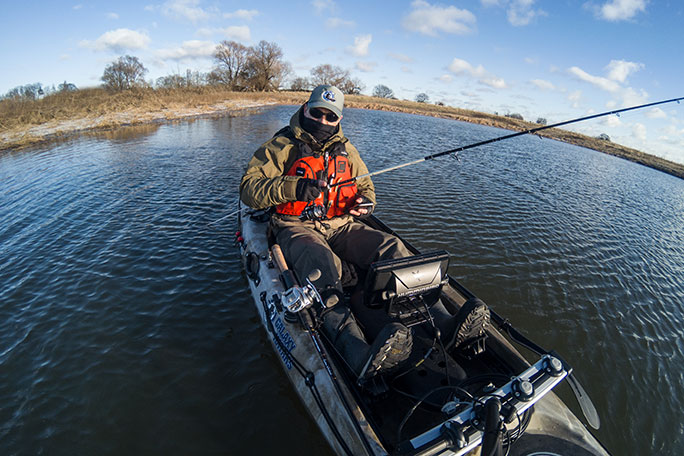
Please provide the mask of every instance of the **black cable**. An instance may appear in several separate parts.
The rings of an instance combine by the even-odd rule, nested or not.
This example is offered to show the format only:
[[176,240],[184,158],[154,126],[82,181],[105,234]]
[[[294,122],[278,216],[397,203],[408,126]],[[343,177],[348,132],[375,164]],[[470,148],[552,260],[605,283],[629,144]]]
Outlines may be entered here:
[[459,390],[465,393],[471,399],[475,402],[475,399],[469,392],[458,386],[443,386],[434,389],[425,394],[409,411],[405,416],[398,428],[397,438],[397,442],[401,443],[401,435],[403,428],[408,420],[419,406],[432,394],[446,389]]
[[[409,301],[416,311],[420,313],[421,317],[430,323],[432,327],[435,338],[439,344],[443,355],[445,366],[445,373],[447,384],[449,387],[451,384],[450,378],[448,370],[448,361],[447,354],[445,348],[441,339],[441,331],[437,327],[435,323],[434,319],[425,301],[422,297],[418,298],[421,302],[426,312],[427,318],[420,307],[411,301]],[[433,345],[434,348],[434,342]]]

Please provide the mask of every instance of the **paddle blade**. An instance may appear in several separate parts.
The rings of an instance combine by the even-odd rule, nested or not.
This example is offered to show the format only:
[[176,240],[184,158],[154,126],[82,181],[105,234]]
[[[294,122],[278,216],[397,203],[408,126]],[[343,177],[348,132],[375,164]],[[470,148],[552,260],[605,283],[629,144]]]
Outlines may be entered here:
[[570,373],[567,378],[568,382],[576,397],[583,413],[589,425],[595,429],[599,429],[600,425],[600,419],[594,405],[588,395],[574,375]]

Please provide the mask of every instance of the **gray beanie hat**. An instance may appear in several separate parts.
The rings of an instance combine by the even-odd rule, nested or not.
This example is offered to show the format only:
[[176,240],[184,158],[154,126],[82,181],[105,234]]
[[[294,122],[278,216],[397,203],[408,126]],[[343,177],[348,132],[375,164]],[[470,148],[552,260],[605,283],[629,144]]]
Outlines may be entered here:
[[344,103],[344,95],[337,87],[330,85],[320,85],[313,90],[309,99],[308,104],[309,108],[324,108],[328,109],[341,117]]

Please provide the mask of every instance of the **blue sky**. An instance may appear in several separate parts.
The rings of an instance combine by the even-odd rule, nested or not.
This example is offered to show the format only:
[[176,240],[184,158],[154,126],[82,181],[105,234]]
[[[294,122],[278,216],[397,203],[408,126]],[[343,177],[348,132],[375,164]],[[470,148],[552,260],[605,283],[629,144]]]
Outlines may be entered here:
[[[30,0],[3,5],[0,93],[28,83],[57,84],[65,80],[81,87],[98,85],[105,66],[122,54],[136,55],[148,69],[147,79],[193,70],[209,71],[213,65],[211,53],[220,40],[234,40],[249,46],[261,40],[275,42],[283,49],[285,60],[292,65],[294,76],[309,76],[310,68],[327,63],[345,68],[364,83],[368,95],[378,83],[390,87],[400,99],[414,99],[419,92],[428,93],[431,102],[441,101],[448,105],[499,114],[520,113],[528,121],[543,117],[550,123],[637,104],[684,96],[684,62],[680,48],[684,43],[684,3],[680,1],[630,0],[487,0],[453,1],[444,0],[370,1],[315,0],[295,1],[255,0],[247,1],[176,0],[40,2]],[[590,135],[607,134],[616,142],[684,164],[684,105],[670,104],[655,108],[594,120],[566,127]]]

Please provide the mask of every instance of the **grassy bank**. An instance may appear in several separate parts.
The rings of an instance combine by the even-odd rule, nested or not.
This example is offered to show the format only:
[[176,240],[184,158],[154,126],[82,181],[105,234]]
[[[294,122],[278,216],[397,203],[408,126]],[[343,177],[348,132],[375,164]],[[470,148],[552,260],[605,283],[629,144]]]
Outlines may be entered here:
[[[142,89],[113,93],[97,88],[58,93],[33,101],[0,100],[0,150],[25,146],[86,131],[94,131],[125,126],[180,119],[196,116],[217,115],[240,115],[250,108],[272,104],[300,104],[307,100],[308,92],[278,92],[254,93],[232,92],[213,87],[198,87],[178,89]],[[462,109],[416,102],[350,95],[346,97],[346,107],[401,112],[445,118],[497,127],[515,131],[524,131],[540,125],[511,118]],[[611,142],[560,129],[549,129],[538,133],[539,135],[614,155],[679,177],[684,179],[684,166]]]

